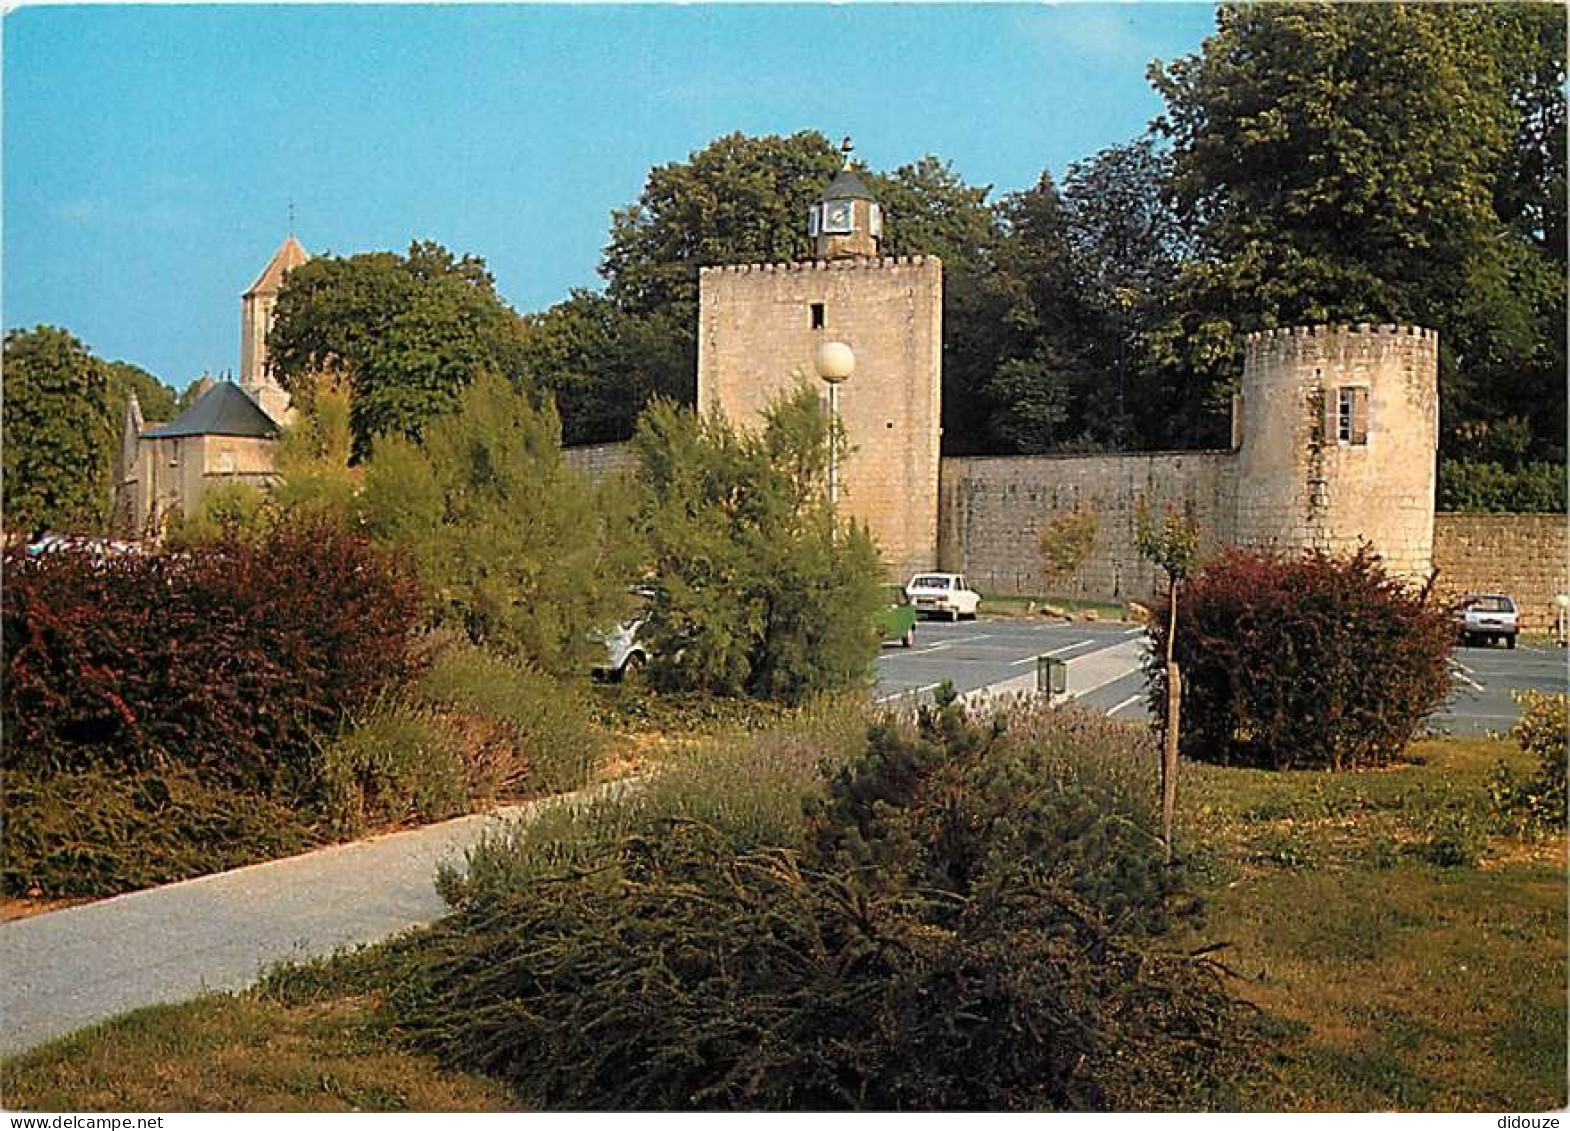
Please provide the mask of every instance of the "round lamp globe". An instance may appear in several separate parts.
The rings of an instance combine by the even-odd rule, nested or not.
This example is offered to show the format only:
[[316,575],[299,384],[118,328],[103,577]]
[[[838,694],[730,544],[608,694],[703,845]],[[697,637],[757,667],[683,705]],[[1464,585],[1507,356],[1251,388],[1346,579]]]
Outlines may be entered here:
[[855,354],[848,345],[837,341],[831,341],[820,344],[815,350],[813,363],[815,370],[820,378],[831,385],[841,383],[851,376],[855,367]]

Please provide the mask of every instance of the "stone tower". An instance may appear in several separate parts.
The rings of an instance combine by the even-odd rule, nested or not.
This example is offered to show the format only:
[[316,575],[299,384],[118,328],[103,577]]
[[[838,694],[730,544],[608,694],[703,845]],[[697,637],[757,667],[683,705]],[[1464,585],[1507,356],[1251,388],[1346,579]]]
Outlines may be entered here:
[[267,371],[266,336],[272,324],[275,305],[286,274],[309,259],[309,255],[291,233],[256,280],[242,297],[242,324],[239,386],[274,420],[285,423],[292,414],[287,393]]
[[736,425],[757,426],[766,407],[804,382],[824,390],[814,371],[814,353],[825,341],[843,342],[855,352],[855,370],[838,389],[838,411],[850,449],[840,473],[840,512],[867,524],[893,577],[901,577],[936,566],[940,421],[942,266],[936,257],[879,258],[882,212],[858,177],[843,169],[812,208],[808,222],[818,258],[809,262],[710,267],[700,271],[698,406],[703,413],[717,409]]
[[1424,579],[1431,570],[1438,429],[1438,337],[1436,331],[1407,326],[1314,326],[1259,332],[1247,338],[1241,398],[1237,502],[1237,538],[1240,543],[1348,554],[1365,540],[1378,552],[1391,572],[1412,579]]

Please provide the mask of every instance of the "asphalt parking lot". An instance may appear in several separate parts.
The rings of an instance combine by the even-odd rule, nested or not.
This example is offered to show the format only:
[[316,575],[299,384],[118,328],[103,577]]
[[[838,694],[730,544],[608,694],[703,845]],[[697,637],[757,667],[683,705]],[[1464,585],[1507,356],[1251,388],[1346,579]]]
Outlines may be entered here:
[[[1078,703],[1116,718],[1134,721],[1148,717],[1140,662],[1145,638],[1142,630],[1128,624],[1040,622],[1017,619],[987,619],[965,622],[920,620],[913,649],[885,646],[878,660],[880,702],[931,691],[948,678],[961,693],[1031,673],[1038,655],[1047,654],[1069,661],[1069,688]],[[1472,736],[1507,732],[1520,714],[1511,692],[1532,689],[1548,693],[1570,689],[1570,671],[1565,650],[1555,647],[1522,647],[1512,650],[1496,647],[1457,648],[1452,657],[1453,691],[1445,707],[1431,716],[1428,726],[1433,733]]]

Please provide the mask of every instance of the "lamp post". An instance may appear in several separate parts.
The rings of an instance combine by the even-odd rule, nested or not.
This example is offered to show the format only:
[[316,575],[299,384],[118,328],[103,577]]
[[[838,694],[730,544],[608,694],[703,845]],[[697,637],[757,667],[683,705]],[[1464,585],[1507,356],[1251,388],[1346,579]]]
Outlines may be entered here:
[[855,367],[855,354],[845,342],[829,341],[820,344],[815,350],[813,362],[816,373],[828,386],[829,421],[828,486],[830,508],[834,510],[837,504],[837,444],[836,427],[838,423],[837,387],[851,376]]

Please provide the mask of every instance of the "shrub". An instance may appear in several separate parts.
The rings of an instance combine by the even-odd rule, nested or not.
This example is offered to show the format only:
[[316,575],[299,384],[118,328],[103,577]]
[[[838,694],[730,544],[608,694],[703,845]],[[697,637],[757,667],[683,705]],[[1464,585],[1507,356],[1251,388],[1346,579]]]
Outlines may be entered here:
[[641,518],[650,552],[653,596],[642,632],[652,648],[651,676],[659,687],[800,702],[816,694],[866,683],[880,638],[873,617],[881,602],[882,570],[867,532],[837,520],[825,493],[831,429],[814,391],[806,389],[770,408],[762,434],[735,431],[720,417],[703,418],[667,403],[646,412],[634,441],[646,486]]
[[966,722],[952,708],[916,734],[879,726],[865,760],[834,780],[803,846],[737,848],[727,831],[686,819],[623,837],[595,860],[472,899],[410,947],[416,957],[389,1005],[402,1031],[449,1062],[501,1076],[530,1104],[569,1109],[912,1110],[1143,1109],[1204,1103],[1246,1060],[1238,1010],[1207,960],[1159,949],[1160,850],[1150,832],[1152,798],[1124,791],[1133,774],[1108,773],[1094,749],[1076,762],[1072,730],[1053,753]]
[[5,835],[0,840],[0,885],[7,895],[57,897],[110,895],[304,851],[319,839],[295,807],[267,798],[208,784],[189,768],[171,767],[160,771],[87,769],[77,773],[43,776],[8,769],[4,776]]
[[1041,575],[1050,583],[1064,580],[1078,571],[1085,562],[1094,546],[1099,524],[1098,515],[1093,511],[1076,509],[1057,512],[1043,524],[1037,543],[1042,562]]
[[1563,834],[1567,818],[1567,765],[1570,761],[1570,698],[1563,694],[1547,695],[1530,690],[1516,694],[1525,710],[1511,733],[1523,751],[1537,759],[1535,773],[1523,779],[1501,763],[1490,779],[1490,793],[1496,818],[1512,829],[1534,835]]
[[1449,511],[1532,513],[1564,513],[1567,505],[1566,484],[1566,468],[1563,463],[1533,462],[1509,469],[1497,462],[1447,459],[1439,463],[1437,509]]
[[367,469],[363,506],[369,528],[381,542],[409,550],[430,593],[435,620],[465,633],[470,641],[556,675],[584,674],[604,650],[590,630],[615,623],[628,606],[627,588],[636,555],[624,506],[610,488],[598,488],[561,460],[560,421],[550,404],[538,407],[495,374],[481,374],[463,394],[459,411],[428,420],[419,444],[400,436],[379,439]]
[[[1182,749],[1187,756],[1205,761],[1261,767],[1354,769],[1386,764],[1406,746],[1425,717],[1442,703],[1450,687],[1448,659],[1455,631],[1449,609],[1387,575],[1367,547],[1345,560],[1313,552],[1296,559],[1234,547],[1204,567],[1185,587],[1174,652],[1183,672]],[[1152,627],[1154,646],[1147,667],[1153,713],[1160,717],[1167,696],[1162,658],[1167,644],[1168,620],[1162,615]]]
[[468,800],[463,762],[450,736],[429,718],[408,707],[397,703],[381,708],[324,747],[321,770],[323,815],[334,833],[354,836],[370,826],[409,820],[440,820],[463,812]]
[[806,832],[803,800],[823,789],[822,766],[839,767],[866,749],[866,709],[855,699],[818,700],[761,733],[737,733],[709,738],[647,780],[593,798],[553,807],[507,823],[469,851],[463,876],[447,872],[439,886],[455,905],[523,890],[531,882],[575,867],[591,867],[629,835],[652,836],[671,822],[700,823],[722,834],[736,852],[800,844]]
[[343,716],[409,676],[414,665],[408,633],[418,596],[411,580],[395,561],[335,524],[313,521],[279,528],[256,540],[219,542],[181,555],[130,555],[102,558],[89,551],[7,555],[3,598],[5,766],[38,774],[80,769],[145,770],[173,762],[199,768],[207,781],[265,792],[279,786],[298,794],[315,776],[318,735],[335,732]]
[[[593,723],[593,711],[586,691],[581,685],[556,679],[536,669],[468,647],[456,647],[439,655],[421,681],[418,695],[427,705],[496,720],[509,730],[516,754],[533,789],[551,793],[575,789],[586,783],[603,747],[603,736]],[[508,778],[520,778],[525,775],[515,770]]]

